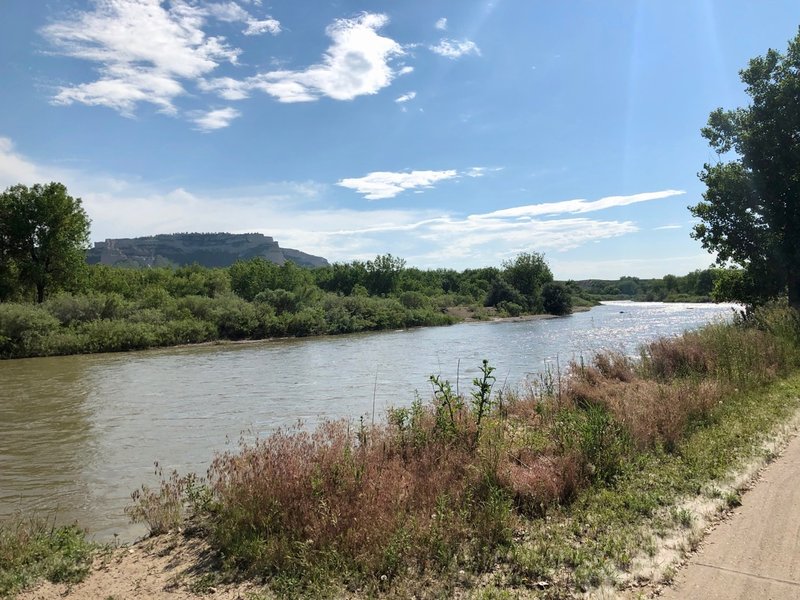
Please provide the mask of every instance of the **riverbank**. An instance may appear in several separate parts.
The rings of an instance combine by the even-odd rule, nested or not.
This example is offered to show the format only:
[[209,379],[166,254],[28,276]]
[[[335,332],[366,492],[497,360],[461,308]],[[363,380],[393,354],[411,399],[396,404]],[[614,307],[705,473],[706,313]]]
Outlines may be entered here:
[[[207,542],[191,531],[175,531],[146,538],[129,546],[98,551],[84,580],[74,584],[43,582],[17,596],[18,600],[89,600],[112,597],[116,600],[133,600],[146,597],[155,600],[230,600],[246,598],[264,600],[274,596],[255,581],[226,581],[222,578],[214,552]],[[798,446],[799,412],[764,438],[753,457],[718,481],[722,486],[717,492],[688,497],[662,509],[680,515],[681,525],[658,537],[658,544],[635,560],[635,566],[619,573],[616,585],[606,584],[589,592],[590,597],[638,599],[654,597],[686,598],[685,586],[692,585],[692,572],[686,568],[706,556],[695,552],[708,547],[707,536],[717,536],[721,526],[728,530],[738,510],[737,503],[754,504],[749,495],[758,493],[758,512],[772,497],[793,491],[769,486],[765,490],[764,475],[766,468],[776,462],[784,462],[784,451],[792,440]],[[452,598],[495,599],[548,598],[549,581],[545,579],[511,587],[490,583],[491,575],[475,580],[465,574],[450,590]],[[703,580],[703,597],[732,598],[729,576],[725,570],[723,579],[711,584]],[[723,540],[712,544],[718,553],[727,550]],[[638,524],[644,537],[652,533],[648,525]],[[784,503],[779,508],[784,511],[796,509],[795,505]],[[348,598],[358,598],[358,591],[344,594]],[[551,528],[559,528],[563,523],[551,522]],[[583,593],[582,588],[567,593]],[[742,594],[742,599],[754,596]]]
[[469,269],[461,273],[444,269],[428,271],[405,267],[405,261],[388,255],[371,260],[304,270],[289,262],[277,266],[261,258],[239,261],[227,268],[206,268],[196,265],[178,268],[125,269],[94,265],[75,273],[69,291],[51,291],[43,302],[32,304],[31,289],[20,284],[0,289],[0,359],[125,351],[222,340],[259,340],[387,330],[451,324],[463,319],[450,314],[469,309],[465,317],[479,319],[542,313],[568,315],[573,304],[591,305],[576,287],[555,281],[541,254],[522,254],[502,268]]
[[611,585],[617,590],[669,579],[671,560],[688,553],[698,537],[700,521],[691,508],[701,505],[731,506],[738,501],[738,487],[727,475],[765,453],[761,443],[797,411],[800,381],[794,370],[797,365],[797,327],[785,313],[768,315],[750,325],[714,326],[677,338],[647,344],[638,363],[607,353],[575,369],[567,380],[545,373],[536,389],[519,396],[488,397],[484,390],[492,375],[487,365],[468,396],[460,400],[443,381],[436,382],[434,404],[393,411],[386,425],[374,428],[330,426],[311,433],[291,432],[219,456],[212,465],[210,481],[200,486],[195,478],[169,477],[160,489],[142,491],[132,513],[158,531],[183,524],[182,507],[193,515],[194,530],[223,561],[186,582],[188,586],[217,587],[231,578],[266,582],[269,592],[282,596],[450,596],[492,598],[534,596],[542,590],[552,598]]

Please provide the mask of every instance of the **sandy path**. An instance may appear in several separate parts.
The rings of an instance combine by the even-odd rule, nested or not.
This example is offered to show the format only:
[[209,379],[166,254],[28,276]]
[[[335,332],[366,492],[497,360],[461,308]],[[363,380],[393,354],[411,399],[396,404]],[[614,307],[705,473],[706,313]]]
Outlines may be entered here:
[[704,600],[747,600],[756,599],[787,600],[800,598],[800,436],[794,436],[780,458],[767,467],[753,489],[744,495],[742,506],[735,511],[732,517],[720,523],[703,542],[700,550],[688,560],[688,564],[678,575],[674,584],[663,593],[662,598],[670,600],[697,598]]
[[202,570],[209,558],[208,550],[203,542],[195,538],[186,540],[177,533],[146,540],[129,547],[123,547],[95,558],[91,574],[84,582],[70,586],[44,582],[33,589],[19,595],[16,600],[131,600],[144,599],[167,600],[249,600],[258,588],[254,584],[246,583],[238,586],[226,585],[205,585],[193,592],[192,587],[198,583],[198,569]]

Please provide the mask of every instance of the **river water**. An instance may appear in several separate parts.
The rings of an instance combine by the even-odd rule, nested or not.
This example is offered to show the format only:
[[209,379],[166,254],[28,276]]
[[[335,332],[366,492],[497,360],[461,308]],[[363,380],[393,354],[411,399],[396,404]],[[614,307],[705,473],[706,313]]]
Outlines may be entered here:
[[388,407],[410,405],[417,391],[424,399],[430,398],[429,374],[441,375],[466,392],[484,357],[496,368],[497,385],[523,386],[549,363],[562,365],[605,348],[633,354],[640,343],[732,316],[732,305],[639,303],[610,303],[563,318],[515,322],[485,322],[390,332],[167,349],[128,353],[13,360],[0,362],[0,520],[16,512],[53,516],[59,523],[77,521],[98,539],[107,540],[117,533],[126,542],[144,531],[128,524],[123,509],[140,483],[156,484],[154,460],[165,469],[203,473],[214,452],[234,447],[241,436],[263,435],[301,420],[310,427],[321,418],[360,417],[381,419]]

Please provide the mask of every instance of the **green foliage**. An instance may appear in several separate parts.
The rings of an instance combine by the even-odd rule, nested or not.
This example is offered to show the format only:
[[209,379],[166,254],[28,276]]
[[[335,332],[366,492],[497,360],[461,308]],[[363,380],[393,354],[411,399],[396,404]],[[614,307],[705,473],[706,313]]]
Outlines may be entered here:
[[547,282],[542,288],[542,304],[544,309],[547,313],[560,316],[572,313],[572,296],[564,283],[552,282]]
[[503,263],[503,278],[526,300],[523,304],[528,311],[541,312],[542,308],[541,291],[544,284],[553,281],[553,276],[546,262],[543,254],[532,252],[519,254],[513,261],[507,261]]
[[482,432],[481,426],[484,418],[492,408],[491,392],[496,379],[491,373],[496,369],[488,364],[488,360],[484,359],[480,368],[481,376],[473,379],[473,389],[471,392],[473,413],[475,417],[476,429],[476,444]]
[[374,260],[366,262],[365,267],[366,272],[365,285],[371,295],[376,295],[383,296],[394,292],[396,288],[401,274],[405,266],[405,260],[388,254],[386,255],[378,255]]
[[0,597],[10,596],[32,585],[39,579],[46,579],[52,582],[76,583],[82,581],[89,572],[94,546],[86,540],[85,532],[74,525],[57,527],[45,519],[32,519],[28,520],[15,519],[0,523]]
[[0,196],[0,276],[4,281],[0,286],[0,292],[8,293],[9,287],[33,290],[36,303],[44,302],[46,292],[52,289],[63,289],[76,286],[82,276],[85,265],[85,252],[88,242],[90,221],[81,205],[81,200],[69,196],[64,185],[54,182],[45,185],[37,184],[29,188],[20,184],[7,188]]
[[18,355],[35,355],[48,335],[59,328],[59,321],[41,307],[28,305],[0,303],[0,356],[7,357]]
[[[800,308],[800,215],[796,209],[797,199],[800,195],[800,180],[796,175],[800,170],[800,33],[789,42],[785,55],[773,50],[753,59],[739,74],[751,101],[748,106],[726,111],[720,108],[712,112],[702,134],[719,156],[734,155],[731,161],[705,164],[699,178],[707,186],[702,201],[689,209],[701,222],[695,226],[693,235],[707,249],[716,253],[718,264],[736,263],[748,272],[743,287],[728,287],[730,291],[745,291],[742,301],[751,302],[783,295],[788,288],[789,303],[796,308]],[[751,293],[753,288],[759,292],[760,299]]]
[[[239,261],[227,269],[201,267],[196,264],[179,268],[155,267],[145,269],[89,265],[78,288],[49,297],[43,313],[19,308],[6,308],[7,333],[0,333],[0,354],[6,358],[87,352],[120,351],[219,339],[260,339],[270,337],[318,335],[451,324],[458,319],[453,314],[468,314],[477,319],[488,314],[480,310],[486,301],[487,292],[495,291],[500,315],[521,315],[534,305],[541,308],[541,299],[527,299],[494,268],[467,270],[462,273],[444,269],[427,271],[405,267],[404,260],[385,254],[365,263],[357,261],[313,270],[300,268],[291,261],[279,266],[261,258]],[[30,331],[23,336],[24,323],[30,323]],[[20,296],[19,286],[10,294]],[[59,321],[54,328],[50,315]]]
[[[724,275],[725,270],[715,268],[695,271],[683,276],[667,274],[663,278],[645,279],[625,276],[617,280],[586,280],[572,283],[570,291],[574,297],[598,300],[620,300],[686,302],[707,302],[712,300],[712,291],[717,280]],[[713,297],[713,301],[729,301],[730,298]]]
[[431,375],[429,379],[433,388],[433,392],[436,420],[436,425],[435,430],[440,435],[448,437],[455,437],[459,432],[459,428],[458,424],[461,413],[464,406],[463,399],[452,390],[452,386],[448,380],[443,380],[437,375]]

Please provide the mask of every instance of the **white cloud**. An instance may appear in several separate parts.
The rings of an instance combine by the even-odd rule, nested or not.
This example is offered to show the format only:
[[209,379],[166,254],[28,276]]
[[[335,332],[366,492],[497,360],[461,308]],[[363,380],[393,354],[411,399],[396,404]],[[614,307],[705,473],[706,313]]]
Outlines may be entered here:
[[38,182],[43,182],[47,179],[47,175],[36,165],[15,151],[13,143],[11,139],[4,137],[0,137],[0,190],[4,190],[8,187],[20,183],[27,185],[31,185]]
[[233,120],[242,115],[239,111],[228,106],[227,108],[212,110],[195,116],[194,121],[198,126],[199,129],[206,132],[227,127]]
[[355,190],[369,200],[387,199],[392,198],[404,191],[419,188],[429,188],[436,182],[459,177],[458,171],[452,170],[435,171],[430,170],[422,171],[398,172],[373,172],[363,177],[357,178],[348,178],[340,180],[337,185]]
[[78,13],[68,19],[48,25],[41,30],[42,35],[64,55],[98,64],[99,78],[94,81],[60,88],[52,101],[57,104],[71,104],[75,102],[109,107],[130,116],[140,102],[149,102],[169,113],[177,112],[172,102],[185,91],[180,80],[191,80],[208,74],[224,61],[235,64],[240,51],[229,46],[222,37],[206,36],[202,28],[206,13],[201,9],[182,1],[175,0],[166,8],[160,0],[124,0],[102,1],[97,0],[92,11]]
[[232,2],[214,3],[206,5],[206,11],[217,19],[226,22],[245,22],[251,19],[250,14],[239,5],[231,1]]
[[[354,209],[331,207],[326,186],[311,182],[269,182],[258,186],[200,193],[184,187],[165,189],[131,179],[116,178],[41,164],[19,153],[8,138],[0,138],[0,186],[62,180],[73,196],[81,197],[92,222],[92,240],[184,231],[260,231],[277,239],[285,247],[292,247],[340,261],[367,258],[388,252],[406,258],[413,266],[463,268],[498,264],[501,260],[529,250],[556,252],[550,259],[557,277],[576,277],[582,273],[612,275],[636,274],[633,263],[641,263],[642,270],[650,260],[644,251],[642,256],[593,271],[592,264],[602,265],[593,246],[591,253],[578,249],[590,243],[632,234],[640,229],[633,221],[568,216],[580,203],[578,212],[607,209],[649,199],[667,198],[678,192],[670,191],[604,198],[595,201],[570,201],[539,204],[547,209],[515,208],[464,215],[433,208],[411,209]],[[414,189],[460,175],[455,171],[433,171],[389,174],[382,183],[379,176],[373,180],[377,194],[389,188]],[[686,258],[686,272],[712,262],[708,253]],[[669,257],[662,257],[674,273],[677,269]],[[561,252],[571,250],[567,260],[558,258]],[[581,263],[578,253],[585,252],[586,259]],[[540,215],[560,215],[553,219]]]
[[248,20],[247,23],[248,27],[244,32],[244,34],[249,36],[258,35],[265,33],[269,33],[273,35],[276,35],[282,31],[280,22],[271,18],[261,20]]
[[605,197],[595,201],[589,201],[582,199],[570,200],[551,203],[534,204],[495,211],[485,216],[492,218],[514,218],[522,220],[540,216],[569,213],[576,214],[623,206],[685,194],[683,190],[666,190],[655,192],[650,192],[624,196],[613,196]]
[[234,1],[220,3],[213,3],[205,6],[205,14],[212,16],[218,20],[225,22],[234,23],[238,22],[245,23],[248,27],[242,32],[247,36],[260,35],[266,33],[276,35],[282,31],[281,23],[277,20],[271,17],[259,20],[255,18],[247,11]]
[[415,99],[417,94],[416,91],[411,91],[395,99],[396,104],[397,103],[405,103]]
[[337,100],[351,100],[359,96],[373,94],[390,85],[396,75],[410,72],[408,66],[395,71],[390,63],[392,59],[405,54],[403,48],[395,40],[377,34],[388,22],[388,18],[381,14],[365,13],[351,19],[337,19],[326,30],[326,34],[332,39],[332,43],[324,54],[321,62],[301,70],[284,69],[262,73],[241,81],[229,78],[215,79],[203,82],[202,87],[205,91],[215,91],[226,99],[245,98],[250,90],[260,90],[285,103],[308,102],[327,97]]
[[249,97],[249,87],[245,82],[229,77],[217,78],[211,81],[204,80],[202,79],[198,81],[198,86],[202,91],[215,92],[221,97],[227,100],[241,100]]
[[435,24],[435,29],[443,31],[447,30],[448,22],[447,18],[443,17],[439,19],[438,19]]
[[481,52],[477,45],[472,40],[454,40],[444,38],[437,44],[428,48],[437,54],[453,60],[469,54],[480,56]]
[[682,229],[683,227],[682,225],[674,224],[669,224],[671,225],[667,225],[656,227],[654,229],[655,231],[664,230],[669,230]]

